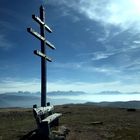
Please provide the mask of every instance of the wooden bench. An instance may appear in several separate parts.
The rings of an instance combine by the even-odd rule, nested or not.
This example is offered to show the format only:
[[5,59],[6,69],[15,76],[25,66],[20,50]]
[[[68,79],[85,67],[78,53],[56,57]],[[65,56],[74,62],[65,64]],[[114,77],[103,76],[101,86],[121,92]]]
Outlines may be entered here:
[[49,136],[51,133],[51,128],[55,126],[58,126],[59,124],[59,119],[61,115],[62,117],[62,114],[60,113],[56,113],[52,112],[54,111],[54,106],[38,107],[36,106],[38,105],[33,105],[33,113],[37,124],[38,130],[38,132],[42,135]]
[[59,118],[62,114],[60,113],[55,113],[42,120],[42,122],[48,122],[48,124],[50,124],[55,120]]

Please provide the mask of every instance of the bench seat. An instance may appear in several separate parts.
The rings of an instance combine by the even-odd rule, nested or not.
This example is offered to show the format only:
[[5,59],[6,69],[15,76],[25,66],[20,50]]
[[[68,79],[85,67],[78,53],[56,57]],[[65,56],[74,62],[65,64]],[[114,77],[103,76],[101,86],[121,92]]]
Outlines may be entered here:
[[48,122],[49,125],[52,121],[53,121],[57,119],[61,116],[63,115],[60,113],[55,113],[51,115],[42,120],[42,122]]

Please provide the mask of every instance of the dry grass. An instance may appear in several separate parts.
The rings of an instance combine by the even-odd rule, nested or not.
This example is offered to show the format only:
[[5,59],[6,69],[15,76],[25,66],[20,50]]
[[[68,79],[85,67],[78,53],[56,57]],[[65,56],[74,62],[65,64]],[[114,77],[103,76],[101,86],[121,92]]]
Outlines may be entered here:
[[0,140],[15,140],[20,139],[21,135],[24,135],[35,128],[36,127],[35,125],[35,121],[33,119],[32,111],[29,109],[0,109],[0,138],[1,138]]
[[[68,140],[117,140],[139,140],[140,138],[140,109],[135,112],[129,112],[125,109],[105,108],[101,108],[93,106],[79,105],[75,106],[60,106],[58,107],[58,111],[62,112],[64,114],[61,122],[68,126],[71,130],[70,136],[69,136]],[[98,122],[96,121],[103,122],[103,124],[99,124],[95,125],[91,122]]]
[[[140,109],[135,112],[129,112],[125,109],[106,108],[102,108],[89,105],[66,105],[64,106],[57,106],[55,110],[58,112],[64,113],[60,120],[60,125],[64,125],[68,127],[71,131],[68,137],[67,136],[67,140],[140,140]],[[1,109],[0,112],[0,140],[7,140],[11,139],[14,140],[18,140],[28,133],[29,132],[36,128],[36,126],[32,113],[32,109]],[[100,121],[104,123],[102,124],[95,124],[92,122]]]

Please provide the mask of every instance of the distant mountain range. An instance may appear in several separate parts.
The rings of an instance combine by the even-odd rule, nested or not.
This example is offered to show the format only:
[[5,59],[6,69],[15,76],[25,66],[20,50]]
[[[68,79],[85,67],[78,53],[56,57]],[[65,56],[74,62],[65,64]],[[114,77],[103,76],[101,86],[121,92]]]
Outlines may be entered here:
[[140,92],[122,92],[124,93],[117,91],[101,91],[103,92],[93,93],[96,95],[120,95],[125,94],[129,95],[132,94],[130,95],[135,94],[140,94]]
[[97,103],[93,102],[87,102],[84,104],[89,105],[94,105],[102,107],[108,107],[123,108],[131,108],[140,109],[140,101],[127,101],[125,102],[119,101],[115,102],[101,102]]
[[87,94],[87,93],[80,91],[55,91],[51,92],[48,92],[48,95],[51,96],[65,96],[63,95],[68,96],[82,95]]
[[[87,94],[87,93],[80,91],[54,91],[52,92],[47,92],[47,95],[50,96],[69,96],[82,95]],[[13,95],[18,95],[16,94],[26,96],[28,95],[29,96],[40,96],[40,92],[37,92],[33,93],[29,92],[25,91],[27,92],[19,91],[17,92],[5,93],[3,94],[7,94],[8,96],[8,94]]]
[[[32,93],[28,92],[24,92],[20,91],[19,92],[15,92],[0,94],[0,107],[31,107],[35,104],[39,105],[40,107],[40,104],[41,100],[40,95],[41,97],[40,92]],[[60,98],[62,99],[54,99],[50,97],[59,96],[65,95],[65,96],[69,95],[67,96],[72,96],[84,94],[84,92],[78,92],[70,91],[66,92],[56,91],[54,92],[49,92],[47,93],[48,97],[47,96],[47,101],[54,105],[66,104],[71,103],[78,103],[82,101],[79,101],[66,99]]]
[[[103,102],[97,103],[93,102],[89,102],[82,100],[72,100],[67,98],[67,99],[63,97],[64,96],[72,96],[85,95],[85,97],[87,93],[83,92],[75,91],[67,91],[69,92],[63,91],[56,91],[52,92],[48,92],[47,95],[47,101],[54,105],[66,104],[75,103],[73,104],[82,103],[93,105],[104,106],[111,107],[128,108],[139,108],[140,110],[140,101],[136,101],[120,102]],[[39,105],[40,107],[40,92],[34,93],[26,92],[18,91],[20,92],[15,92],[0,94],[0,107],[31,107],[35,104]],[[98,93],[98,95],[103,94],[103,95],[118,94],[123,94],[123,93],[115,91],[103,91],[105,92]],[[62,97],[63,98],[53,98],[58,96],[62,96]],[[131,94],[140,94],[135,92]],[[130,94],[129,92],[128,94]],[[95,95],[97,95],[96,93]]]

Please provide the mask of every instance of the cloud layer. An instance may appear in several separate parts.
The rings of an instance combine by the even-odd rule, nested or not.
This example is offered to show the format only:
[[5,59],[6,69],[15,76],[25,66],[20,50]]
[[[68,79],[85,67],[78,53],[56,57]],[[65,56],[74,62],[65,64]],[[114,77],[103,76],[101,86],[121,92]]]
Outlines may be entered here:
[[[74,91],[83,91],[89,93],[96,93],[104,91],[119,91],[124,93],[125,92],[140,92],[140,89],[139,84],[135,83],[130,85],[123,83],[119,82],[121,81],[107,82],[96,83],[88,82],[76,82],[60,80],[58,81],[52,82],[48,82],[47,84],[48,88],[48,92],[55,91],[67,91],[71,90]],[[40,81],[39,79],[25,80],[27,81],[23,80],[25,81],[19,80],[21,81],[14,79],[15,80],[10,79],[6,79],[2,81],[1,80],[0,87],[0,93],[12,92],[23,91],[36,92],[40,91]]]
[[79,12],[79,13],[84,15],[91,20],[97,21],[106,26],[106,25],[110,24],[115,26],[119,26],[120,28],[125,29],[131,28],[135,29],[135,32],[138,28],[140,32],[140,4],[139,0],[116,0],[118,1],[110,0],[87,0],[89,1],[81,0],[73,1],[63,0],[59,1],[55,0],[52,0],[51,3],[53,3],[61,5],[63,4],[72,9]]

